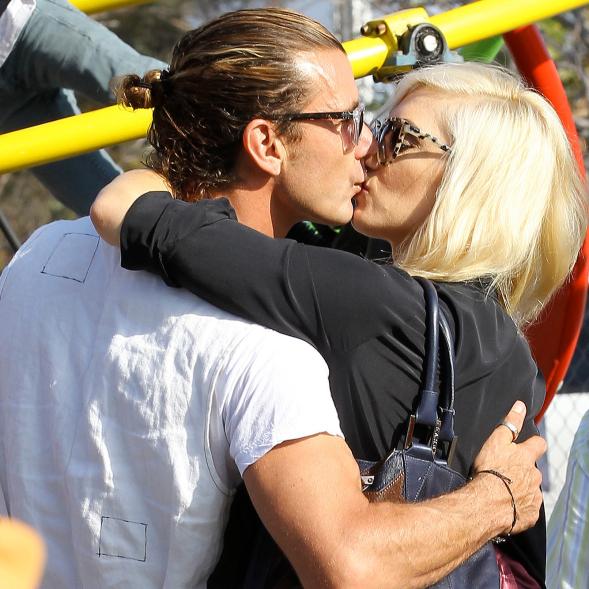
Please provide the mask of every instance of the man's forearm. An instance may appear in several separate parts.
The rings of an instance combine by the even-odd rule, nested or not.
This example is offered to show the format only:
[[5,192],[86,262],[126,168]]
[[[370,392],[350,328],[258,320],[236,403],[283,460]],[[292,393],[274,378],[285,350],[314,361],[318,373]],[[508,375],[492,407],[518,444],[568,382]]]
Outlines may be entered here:
[[501,481],[492,476],[482,474],[456,492],[418,504],[392,504],[388,503],[367,505],[364,516],[358,516],[349,536],[343,541],[350,546],[355,546],[356,558],[363,562],[370,580],[365,586],[379,586],[417,588],[431,585],[443,578],[463,562],[492,538],[508,530],[512,521],[510,512],[511,500]]
[[[349,449],[341,439],[324,434],[280,444],[244,472],[244,479],[255,507],[266,526],[292,563],[304,586],[313,587],[409,588],[426,587],[441,579],[493,537],[511,531],[514,513],[512,499],[503,482],[494,475],[482,473],[462,488],[450,494],[421,503],[370,503],[360,491],[358,469]],[[541,476],[534,463],[545,450],[545,443],[540,437],[531,438],[520,444],[512,444],[512,432],[503,426],[493,432],[475,459],[474,472],[492,469],[508,477],[518,516],[513,532],[518,533],[532,526],[537,520],[542,500],[540,488]],[[519,430],[523,425],[525,406],[516,404],[506,418]]]
[[398,503],[370,503],[359,490],[358,469],[344,441],[328,436],[317,436],[277,447],[246,471],[244,478],[254,504],[264,523],[294,566],[305,587],[373,587],[400,588],[425,587],[441,579],[491,538],[509,530],[512,519],[511,499],[502,482],[494,476],[480,475],[469,484],[451,494],[418,504]]

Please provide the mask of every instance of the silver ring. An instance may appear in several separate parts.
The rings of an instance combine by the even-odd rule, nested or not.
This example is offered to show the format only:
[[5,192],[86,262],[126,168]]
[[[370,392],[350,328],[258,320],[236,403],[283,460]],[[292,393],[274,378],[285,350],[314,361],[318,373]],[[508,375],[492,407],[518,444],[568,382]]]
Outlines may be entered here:
[[509,429],[512,434],[512,442],[515,442],[519,434],[519,430],[518,429],[515,425],[510,422],[506,420],[503,420],[499,425],[505,426],[508,430]]

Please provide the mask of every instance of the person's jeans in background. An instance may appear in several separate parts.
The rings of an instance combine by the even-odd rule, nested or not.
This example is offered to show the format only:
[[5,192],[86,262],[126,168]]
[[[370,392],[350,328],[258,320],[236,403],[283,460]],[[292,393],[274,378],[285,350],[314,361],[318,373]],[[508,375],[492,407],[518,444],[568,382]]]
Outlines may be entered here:
[[[37,6],[20,35],[15,46],[0,70],[0,132],[4,133],[80,113],[72,89],[102,104],[109,104],[115,101],[111,86],[112,79],[129,73],[143,74],[152,69],[162,69],[167,65],[160,61],[140,54],[105,27],[63,0],[37,0]],[[79,215],[86,215],[98,191],[122,171],[104,150],[95,152],[31,169],[32,173],[47,187],[54,196]]]

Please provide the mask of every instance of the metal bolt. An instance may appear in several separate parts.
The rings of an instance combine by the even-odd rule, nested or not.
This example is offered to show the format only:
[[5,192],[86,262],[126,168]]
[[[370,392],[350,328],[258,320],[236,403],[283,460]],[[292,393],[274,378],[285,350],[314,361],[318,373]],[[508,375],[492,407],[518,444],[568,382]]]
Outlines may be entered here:
[[432,53],[437,50],[439,44],[438,40],[436,36],[432,34],[427,34],[422,40],[422,46],[427,52]]

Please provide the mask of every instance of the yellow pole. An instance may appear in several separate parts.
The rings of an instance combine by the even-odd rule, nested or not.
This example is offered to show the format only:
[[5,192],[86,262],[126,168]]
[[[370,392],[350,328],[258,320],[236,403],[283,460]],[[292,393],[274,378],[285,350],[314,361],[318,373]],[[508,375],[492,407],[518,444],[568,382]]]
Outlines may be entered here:
[[71,0],[71,3],[80,10],[89,14],[97,13],[116,9],[132,5],[141,4],[154,1],[152,0]]
[[[431,17],[425,16],[422,22],[428,22],[438,27],[444,35],[451,50],[480,40],[499,35],[525,25],[589,4],[589,0],[480,0]],[[346,42],[344,45],[356,77],[372,75],[384,65],[391,51],[397,51],[393,43],[387,43],[386,36],[380,37],[363,37]],[[414,11],[401,11],[383,19],[389,25],[398,21],[403,22],[405,12],[413,14]]]
[[588,4],[586,0],[482,0],[453,9],[445,13],[430,17],[430,22],[442,30],[451,49],[461,47],[479,40],[502,34],[520,27]]
[[[10,133],[0,135],[0,174],[69,157],[103,147],[145,136],[151,117],[151,111],[125,111],[116,106]],[[405,11],[384,18],[390,28],[396,29],[421,18],[440,28],[452,49],[503,33],[562,12],[589,4],[589,0],[481,0],[429,18],[425,12]],[[391,51],[396,51],[396,41],[393,37],[364,37],[343,43],[356,77],[373,74],[385,63]]]
[[360,38],[348,41],[343,44],[351,64],[355,79],[375,74],[385,62],[390,50],[389,46],[383,38]]
[[131,111],[117,105],[20,130],[0,136],[0,172],[14,171],[26,167],[44,164],[71,156],[93,151],[109,145],[144,137],[152,118],[152,110],[144,109]]

